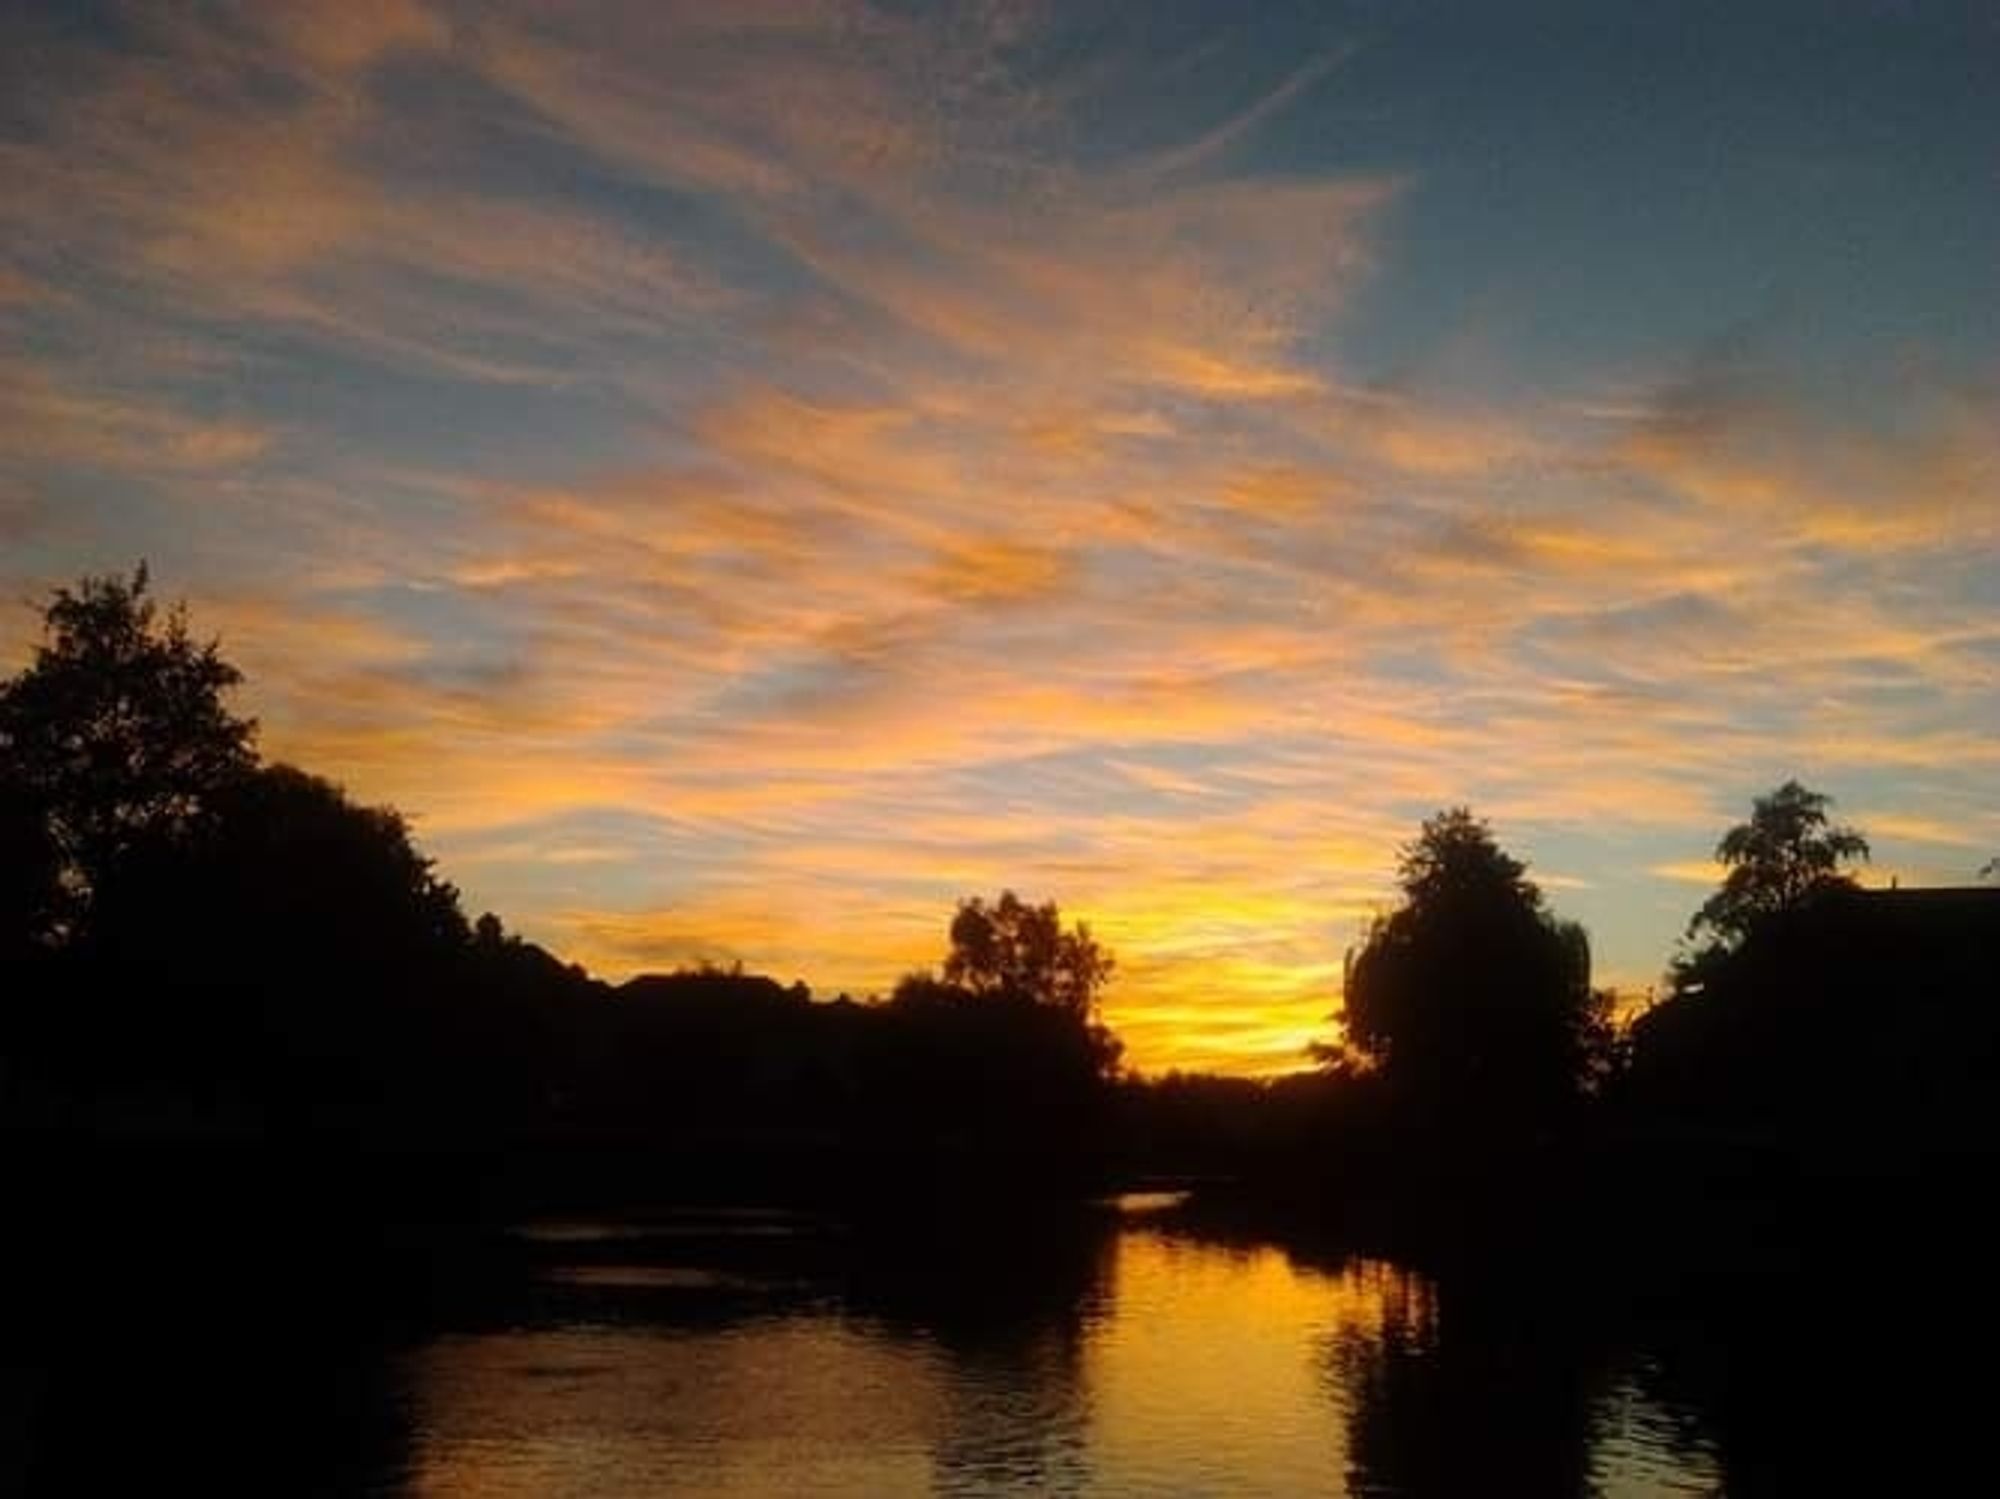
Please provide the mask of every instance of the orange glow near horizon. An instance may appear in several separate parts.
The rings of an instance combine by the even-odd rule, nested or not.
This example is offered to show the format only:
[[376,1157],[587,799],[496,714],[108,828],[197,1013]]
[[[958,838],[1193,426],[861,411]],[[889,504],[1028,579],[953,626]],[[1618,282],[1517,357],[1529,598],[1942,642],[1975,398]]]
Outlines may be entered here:
[[[1188,7],[1169,21],[1034,5],[487,4],[24,7],[0,24],[0,53],[32,71],[0,143],[0,589],[12,600],[138,560],[245,671],[265,749],[401,809],[468,905],[612,979],[708,958],[859,995],[940,959],[954,902],[1009,887],[1090,922],[1120,962],[1105,1008],[1135,1067],[1288,1071],[1338,1008],[1342,955],[1393,893],[1396,850],[1435,809],[1467,803],[1592,938],[1599,982],[1642,990],[1666,965],[1721,831],[1788,776],[1824,789],[1875,842],[1874,879],[1963,882],[2000,848],[2000,307],[1995,108],[1950,29],[1813,22],[1825,46],[1768,66],[1719,35],[1715,70],[1686,75],[1647,21],[1581,30],[1559,49],[1502,15],[1450,23],[1397,12],[1359,36],[1334,8]],[[0,669],[25,660],[35,619],[0,612]]]

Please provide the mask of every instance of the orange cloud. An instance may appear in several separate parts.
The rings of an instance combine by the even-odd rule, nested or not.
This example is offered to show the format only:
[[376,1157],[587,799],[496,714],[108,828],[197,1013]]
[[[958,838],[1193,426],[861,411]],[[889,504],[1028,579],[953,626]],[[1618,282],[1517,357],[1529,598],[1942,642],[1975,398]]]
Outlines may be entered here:
[[[1139,1065],[1284,1069],[1337,1008],[1341,955],[1392,891],[1395,849],[1437,805],[1469,800],[1581,907],[1667,906],[1650,879],[1713,882],[1672,856],[1721,832],[1748,777],[1812,772],[1868,813],[1896,869],[1982,837],[2000,630],[1979,607],[2000,533],[1993,390],[1900,370],[1868,425],[1825,418],[1775,380],[1704,370],[1635,399],[1630,374],[1550,400],[1526,389],[1361,377],[1343,362],[1344,313],[1371,287],[1385,214],[1415,178],[1237,170],[1254,133],[1341,79],[1336,52],[1309,57],[1235,113],[1089,159],[1074,150],[1071,96],[1014,79],[995,33],[1034,16],[791,4],[440,7],[382,3],[135,12],[131,48],[56,47],[64,85],[29,99],[35,128],[0,140],[11,217],[0,269],[0,366],[0,527],[16,592],[117,564],[142,514],[187,569],[195,616],[247,670],[268,748],[404,807],[470,898],[608,973],[713,956],[865,991],[939,955],[952,899],[1013,884],[1093,921],[1122,961],[1109,1009]],[[1646,972],[1683,912],[1608,955],[1607,972]],[[439,121],[431,82],[479,100]]]

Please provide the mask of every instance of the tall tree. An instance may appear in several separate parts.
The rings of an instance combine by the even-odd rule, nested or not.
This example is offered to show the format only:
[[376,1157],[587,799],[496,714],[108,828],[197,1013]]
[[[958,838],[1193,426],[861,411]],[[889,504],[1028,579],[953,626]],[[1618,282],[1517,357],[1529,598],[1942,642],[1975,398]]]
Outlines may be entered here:
[[220,656],[218,644],[192,638],[181,605],[161,612],[151,597],[144,563],[129,577],[87,577],[74,589],[58,588],[44,611],[44,637],[30,666],[0,687],[0,777],[37,822],[53,852],[57,888],[44,904],[53,934],[71,929],[101,882],[143,841],[181,837],[209,813],[218,794],[254,767],[254,722],[231,713],[226,700],[241,674]]
[[498,1089],[516,1086],[495,1064],[514,1047],[509,1016],[486,1004],[471,980],[471,938],[455,892],[414,844],[405,820],[391,808],[359,805],[328,781],[283,764],[257,768],[214,792],[202,818],[179,836],[136,842],[94,888],[89,916],[62,954],[96,994],[88,1012],[119,1036],[92,1060],[198,1092],[220,1088],[250,1105],[274,1127],[417,1129],[420,1121],[478,1117]]
[[1402,853],[1399,869],[1402,904],[1375,921],[1360,949],[1349,954],[1343,1015],[1347,1039],[1378,1072],[1397,1106],[1422,1123],[1492,1127],[1543,1122],[1586,1089],[1608,1045],[1607,1003],[1590,988],[1589,940],[1581,926],[1552,916],[1522,863],[1502,850],[1483,821],[1461,806],[1432,816]]
[[[182,950],[204,965],[272,973],[310,965],[310,981],[368,973],[379,991],[389,975],[424,974],[461,955],[472,939],[455,889],[413,843],[407,821],[394,808],[357,805],[338,785],[288,765],[272,764],[247,773],[213,794],[210,819],[186,839],[148,844],[103,885],[90,933],[92,947],[131,955]],[[284,982],[307,981],[294,972]]]
[[951,950],[943,968],[946,982],[976,994],[1012,997],[1050,1006],[1082,1019],[1089,1019],[1115,965],[1113,958],[1094,941],[1086,923],[1065,929],[1054,901],[1030,906],[1009,889],[990,905],[979,896],[961,902],[950,926]]
[[1855,882],[1841,866],[1870,857],[1869,843],[1856,829],[1830,821],[1831,798],[1789,780],[1768,795],[1755,798],[1750,819],[1729,829],[1715,848],[1715,857],[1727,870],[1721,886],[1698,910],[1687,927],[1690,940],[1708,934],[1708,946],[1728,950],[1736,948],[1760,922],[1830,890],[1854,888]]
[[1053,1099],[1059,1093],[1081,1099],[1114,1074],[1123,1047],[1098,1016],[1098,1001],[1115,965],[1114,958],[1097,943],[1084,923],[1066,927],[1054,901],[1032,905],[1006,890],[993,903],[977,896],[960,902],[949,928],[950,948],[940,980],[920,972],[904,977],[893,998],[901,1014],[937,1028],[934,1040],[975,1050],[959,1071],[987,1073],[1000,1092]]

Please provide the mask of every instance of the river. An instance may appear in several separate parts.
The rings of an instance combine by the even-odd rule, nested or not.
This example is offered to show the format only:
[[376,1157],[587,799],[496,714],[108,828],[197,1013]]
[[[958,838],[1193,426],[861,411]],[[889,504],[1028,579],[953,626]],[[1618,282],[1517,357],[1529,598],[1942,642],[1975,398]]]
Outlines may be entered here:
[[[1440,1494],[1628,1495],[1793,1492],[1839,1471],[1863,1435],[1854,1410],[1907,1420],[1914,1370],[1886,1369],[1866,1336],[1801,1337],[1789,1320],[1750,1337],[1713,1337],[1670,1306],[1651,1318],[1497,1273],[1467,1285],[1369,1255],[1304,1255],[1275,1243],[1192,1233],[1157,1199],[1131,1198],[1084,1213],[893,1228],[776,1211],[712,1209],[668,1214],[644,1223],[552,1222],[523,1227],[505,1272],[476,1275],[392,1336],[343,1336],[334,1316],[311,1318],[312,1286],[293,1286],[222,1336],[155,1319],[68,1373],[13,1369],[0,1474],[33,1475],[35,1490],[94,1492],[141,1475],[158,1491],[552,1499],[582,1495],[1031,1494],[1145,1495]],[[1752,1295],[1728,1314],[1738,1323],[1771,1298]],[[1857,1299],[1918,1287],[1854,1286]]]

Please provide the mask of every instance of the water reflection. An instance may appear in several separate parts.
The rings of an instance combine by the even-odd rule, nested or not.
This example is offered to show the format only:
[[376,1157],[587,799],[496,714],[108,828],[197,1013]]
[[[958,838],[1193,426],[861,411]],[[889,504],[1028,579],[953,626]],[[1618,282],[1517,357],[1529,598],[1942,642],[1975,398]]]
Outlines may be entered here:
[[1063,1214],[1029,1223],[907,1220],[867,1226],[797,1221],[774,1252],[770,1224],[758,1225],[760,1244],[700,1215],[642,1233],[537,1235],[543,1243],[597,1246],[593,1264],[549,1264],[528,1294],[493,1315],[503,1326],[436,1339],[409,1355],[404,1371],[414,1442],[405,1491],[423,1495],[712,1494],[1077,1492],[1087,1484],[1088,1406],[1081,1377],[1086,1330],[1101,1309],[1111,1228],[1099,1215]]
[[1329,1395],[1347,1410],[1349,1491],[1359,1495],[1452,1495],[1483,1491],[1559,1496],[1601,1493],[1705,1493],[1714,1491],[1720,1477],[1699,1441],[1680,1440],[1681,1429],[1614,1361],[1613,1350],[1601,1335],[1568,1319],[1561,1302],[1532,1292],[1530,1284],[1480,1280],[1443,1287],[1390,1266],[1375,1265],[1367,1273],[1375,1292],[1367,1315],[1343,1325],[1325,1347]]
[[1088,1333],[1104,1316],[1114,1228],[1102,1214],[1066,1213],[1028,1220],[901,1224],[864,1234],[853,1245],[842,1301],[845,1311],[904,1348],[923,1351],[933,1385],[929,1484],[940,1493],[1076,1492],[1088,1479],[1089,1406],[1083,1364]]
[[[768,1246],[752,1254],[762,1271],[745,1274],[742,1245],[713,1239],[723,1265],[550,1267],[524,1323],[436,1339],[410,1354],[405,1369],[413,1443],[405,1491],[420,1495],[646,1493],[1188,1493],[1701,1492],[1716,1486],[1715,1466],[1641,1387],[1531,1301],[1448,1292],[1411,1269],[1364,1259],[1310,1265],[1273,1246],[1207,1242],[1146,1220],[1070,1214],[1047,1222],[855,1229],[797,1226],[794,1260],[810,1274],[775,1275]],[[703,1238],[681,1227],[656,1239],[684,1258]]]
[[1168,1218],[1074,1213],[946,1224],[688,1216],[665,1223],[543,1233],[385,1342],[354,1334],[365,1321],[331,1278],[288,1278],[276,1261],[220,1267],[177,1301],[103,1285],[50,1298],[0,1357],[0,1489],[10,1493],[168,1491],[468,1496],[620,1494],[1425,1494],[1514,1491],[1546,1495],[1788,1492],[1849,1471],[1912,1480],[1930,1457],[1978,1445],[1977,1392],[1912,1329],[1950,1327],[1986,1347],[1985,1330],[1940,1318],[1856,1313],[1906,1281],[1800,1278],[1686,1285],[1653,1302],[1519,1264],[1434,1277],[1395,1262],[1201,1237]]
[[1312,1348],[1359,1312],[1356,1282],[1299,1268],[1275,1248],[1210,1245],[1152,1230],[1136,1230],[1117,1241],[1112,1314],[1094,1331],[1088,1368],[1099,1416],[1093,1440],[1095,1491],[1110,1493],[1306,1493],[1336,1489],[1343,1466],[1341,1425],[1326,1399],[1312,1359]]

